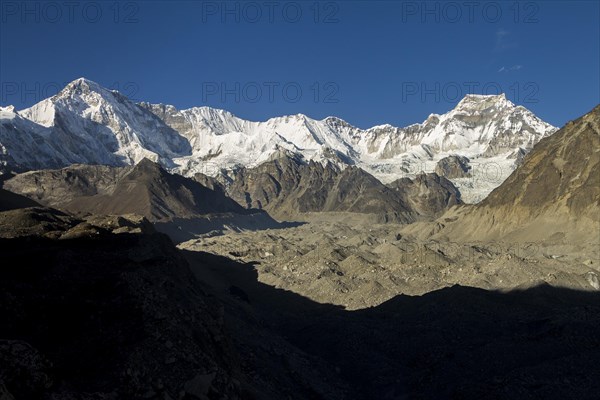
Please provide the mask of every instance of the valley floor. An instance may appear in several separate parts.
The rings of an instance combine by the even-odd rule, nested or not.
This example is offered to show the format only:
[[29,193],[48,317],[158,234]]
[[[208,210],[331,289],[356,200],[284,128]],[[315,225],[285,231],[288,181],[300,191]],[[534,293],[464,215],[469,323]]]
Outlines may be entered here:
[[559,236],[555,240],[540,242],[492,242],[456,242],[436,240],[416,240],[405,232],[406,226],[394,224],[374,224],[356,214],[320,213],[307,217],[307,222],[291,228],[238,232],[230,232],[224,235],[194,239],[180,244],[179,248],[188,251],[200,251],[229,258],[253,266],[261,283],[294,292],[317,302],[338,305],[350,310],[355,310],[376,306],[400,294],[421,295],[446,287],[457,285],[504,291],[534,287],[541,284],[586,291],[599,290],[600,267],[599,250],[592,234],[588,243],[567,243]]
[[[592,247],[567,245],[559,243],[476,244],[413,243],[403,237],[401,225],[371,225],[364,221],[332,222],[323,216],[295,228],[229,234],[184,243],[178,246],[206,291],[225,303],[226,325],[242,355],[242,368],[251,372],[258,387],[272,385],[273,369],[265,366],[268,360],[282,360],[283,375],[306,385],[308,393],[289,393],[289,398],[418,399],[595,399],[600,388],[600,341],[600,295],[598,291],[598,261]],[[314,374],[316,360],[335,376]],[[256,324],[272,335],[269,340],[256,331]],[[271,338],[283,338],[289,349]]]
[[376,225],[358,216],[323,214],[292,227],[201,238],[179,244],[177,250],[166,236],[156,233],[147,220],[141,218],[88,216],[85,222],[55,210],[33,208],[0,213],[0,251],[2,255],[0,290],[0,361],[0,399],[64,400],[199,399],[241,400],[302,399],[416,399],[507,400],[560,399],[595,400],[600,390],[600,293],[598,289],[598,256],[591,244],[554,242],[522,244],[414,242],[401,225]]

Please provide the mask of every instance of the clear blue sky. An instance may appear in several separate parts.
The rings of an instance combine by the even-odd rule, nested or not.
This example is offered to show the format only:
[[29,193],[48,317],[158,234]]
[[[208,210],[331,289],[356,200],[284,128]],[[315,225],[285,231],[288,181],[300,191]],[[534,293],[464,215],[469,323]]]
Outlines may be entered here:
[[386,123],[402,126],[424,120],[431,112],[442,113],[452,108],[464,93],[488,94],[501,90],[514,102],[524,105],[551,124],[560,125],[587,112],[600,102],[600,9],[598,1],[496,2],[347,1],[341,2],[308,1],[282,2],[262,0],[255,2],[192,1],[95,2],[83,2],[71,8],[62,2],[0,2],[0,104],[24,108],[57,91],[57,87],[82,76],[119,90],[137,100],[172,104],[179,108],[207,105],[226,109],[244,118],[261,121],[277,115],[303,113],[318,119],[334,114],[361,128]]

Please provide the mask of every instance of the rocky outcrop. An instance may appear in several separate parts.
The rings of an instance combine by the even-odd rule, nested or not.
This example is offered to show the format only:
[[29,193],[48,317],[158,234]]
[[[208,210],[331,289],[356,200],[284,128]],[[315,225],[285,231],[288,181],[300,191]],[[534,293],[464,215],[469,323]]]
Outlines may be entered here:
[[528,152],[521,148],[519,148],[514,151],[507,157],[510,159],[514,159],[514,165],[517,167],[521,165],[523,165],[522,164],[527,153]]
[[471,176],[471,167],[469,164],[469,158],[462,156],[452,155],[439,160],[435,168],[435,173],[439,175],[448,179],[463,178]]
[[68,203],[75,198],[109,194],[114,188],[116,182],[131,171],[131,167],[114,167],[99,165],[91,165],[77,164],[62,169],[33,171],[20,174],[4,182],[4,188],[28,197],[32,199],[43,203],[48,206],[55,206]]
[[406,178],[402,178],[391,183],[387,186],[394,188],[418,215],[431,219],[438,217],[451,207],[457,205],[462,204],[461,195],[458,189],[453,185],[451,181],[434,173],[424,173],[417,175],[414,179]]
[[387,186],[363,170],[357,167],[349,167],[342,169],[331,163],[322,164],[311,161],[307,162],[298,157],[283,157],[250,169],[243,169],[236,171],[227,187],[227,193],[234,199],[246,207],[266,209],[272,215],[287,218],[310,212],[347,212],[376,215],[381,222],[392,222],[409,223],[417,220],[436,216],[455,204],[460,204],[460,194],[451,182],[434,174],[425,174],[417,176],[414,180],[407,178],[400,179]]
[[416,213],[392,190],[379,182],[376,178],[357,167],[351,167],[341,170],[332,164],[322,164],[311,161],[307,162],[299,158],[284,157],[261,164],[255,168],[238,170],[232,177],[232,182],[227,188],[228,195],[246,207],[265,209],[272,215],[287,218],[310,212],[324,212],[343,211],[378,215],[382,221],[411,222],[417,217]]
[[145,159],[133,167],[119,167],[78,165],[58,170],[47,170],[31,172],[19,175],[5,182],[5,187],[40,202],[46,206],[54,207],[73,213],[114,214],[139,214],[153,221],[165,220],[176,217],[181,218],[190,218],[202,215],[217,213],[228,213],[249,214],[246,210],[230,199],[220,190],[212,190],[194,180],[166,172],[161,166],[149,160]]
[[152,224],[145,218],[138,215],[90,215],[80,219],[51,208],[36,207],[9,210],[11,211],[0,212],[0,238],[13,238],[34,236],[52,239],[71,239],[85,237],[92,237],[109,233],[116,234],[128,233],[143,234],[152,234],[156,232]]

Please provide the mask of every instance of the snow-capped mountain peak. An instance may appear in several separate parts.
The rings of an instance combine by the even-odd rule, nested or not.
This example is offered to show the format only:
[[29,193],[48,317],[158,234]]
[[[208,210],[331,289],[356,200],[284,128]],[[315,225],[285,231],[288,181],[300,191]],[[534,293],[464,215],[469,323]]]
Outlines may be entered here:
[[[401,128],[386,124],[362,130],[337,117],[315,120],[303,114],[275,117],[263,122],[247,121],[227,111],[208,107],[195,107],[183,110],[164,104],[134,103],[118,92],[109,90],[88,79],[80,78],[70,83],[58,94],[17,113],[9,108],[0,109],[0,144],[15,162],[27,168],[54,167],[78,163],[124,165],[136,163],[144,158],[155,160],[172,170],[187,175],[202,172],[213,175],[224,169],[257,165],[281,154],[299,154],[303,159],[347,165],[358,165],[385,182],[420,172],[449,154],[457,154],[481,161],[500,160],[506,176],[514,169],[514,154],[526,152],[542,137],[557,129],[542,121],[528,110],[509,101],[504,94],[487,96],[467,95],[451,110],[444,114],[431,114],[425,121]],[[468,193],[462,194],[468,200]]]
[[105,88],[95,82],[85,78],[81,77],[70,82],[58,95],[60,97],[71,94],[76,93],[89,92],[93,92],[101,94],[112,93],[117,92]]
[[516,107],[511,101],[506,98],[505,93],[501,93],[497,95],[489,95],[467,94],[465,96],[457,105],[454,110],[456,111],[465,110],[480,110],[485,109],[490,107],[494,107],[498,109],[502,108],[511,107]]
[[10,105],[5,107],[0,107],[0,119],[11,119],[15,118],[17,113],[14,106]]
[[[189,143],[175,131],[153,114],[148,112],[116,91],[109,90],[94,82],[81,77],[69,84],[57,94],[19,112],[20,116],[39,127],[52,128],[52,133],[41,146],[51,146],[60,149],[60,164],[89,163],[115,165],[134,164],[145,158],[163,162],[167,166],[172,166],[170,159],[191,154]],[[32,144],[32,153],[21,156],[23,160],[32,159],[30,163],[25,161],[25,165],[36,164],[36,145]]]

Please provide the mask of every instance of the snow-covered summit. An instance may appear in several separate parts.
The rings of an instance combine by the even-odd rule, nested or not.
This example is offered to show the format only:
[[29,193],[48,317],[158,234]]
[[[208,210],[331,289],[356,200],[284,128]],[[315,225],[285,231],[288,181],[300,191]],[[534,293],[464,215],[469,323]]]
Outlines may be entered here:
[[17,113],[13,105],[11,105],[4,107],[0,107],[0,119],[12,119],[16,117],[16,113]]
[[[158,118],[116,91],[109,90],[90,80],[80,78],[68,84],[65,88],[55,95],[19,112],[20,116],[38,126],[51,129],[52,133],[41,146],[47,144],[60,149],[60,159],[64,160],[64,164],[77,163],[89,163],[114,165],[133,164],[145,158],[163,162],[167,166],[172,158],[190,155],[191,151],[188,141]],[[36,164],[36,153],[19,156],[26,161],[25,165]]]

